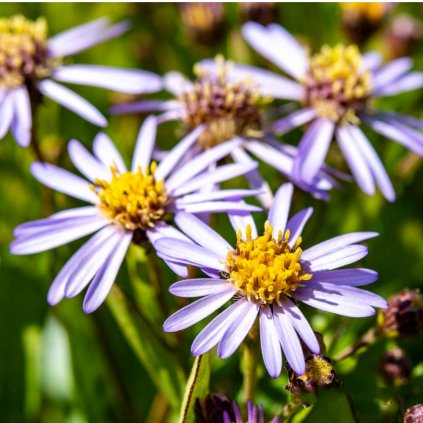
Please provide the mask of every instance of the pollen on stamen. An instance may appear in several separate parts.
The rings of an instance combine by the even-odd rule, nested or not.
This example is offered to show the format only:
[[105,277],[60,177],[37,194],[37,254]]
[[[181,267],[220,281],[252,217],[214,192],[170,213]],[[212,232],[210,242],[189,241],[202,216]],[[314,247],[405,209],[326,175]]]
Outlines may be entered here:
[[197,78],[190,89],[184,92],[179,99],[185,109],[185,125],[190,131],[202,124],[206,124],[206,130],[200,135],[199,142],[202,148],[206,149],[237,136],[257,136],[261,133],[262,123],[262,107],[272,99],[260,95],[258,89],[251,80],[247,78],[241,81],[235,82],[230,81],[227,76],[231,66],[230,62],[225,62],[222,57],[216,58],[218,70],[215,76],[211,74],[197,64],[194,69]]
[[273,236],[273,227],[266,222],[263,235],[252,238],[252,230],[250,224],[246,228],[245,240],[243,239],[241,231],[237,231],[237,242],[236,249],[228,254],[226,258],[227,273],[229,274],[228,281],[236,287],[240,294],[251,300],[259,301],[261,305],[279,303],[283,296],[291,296],[300,284],[310,279],[312,275],[305,272],[300,261],[302,251],[300,245],[302,241],[299,237],[291,249],[289,245],[290,231],[286,230],[284,234],[280,230],[276,240]]
[[154,175],[157,166],[154,161],[149,168],[143,169],[139,168],[137,172],[128,172],[120,173],[114,168],[111,169],[112,177],[110,181],[97,179],[96,184],[91,186],[98,196],[100,200],[98,207],[104,215],[127,230],[145,230],[154,227],[157,221],[161,220],[165,216],[168,203],[168,197],[164,185],[164,181],[157,181]]
[[355,124],[359,122],[358,114],[366,108],[372,91],[371,72],[362,69],[362,58],[357,47],[353,45],[346,47],[340,44],[332,48],[324,45],[321,51],[310,58],[309,70],[305,78],[301,81],[305,87],[306,93],[306,105],[314,108],[320,117],[330,119],[337,123],[343,124],[350,123]]
[[4,18],[0,19],[0,88],[13,88],[30,82],[35,79],[40,79],[49,75],[54,65],[53,60],[48,56],[47,41],[47,24],[44,18],[39,18],[35,21],[30,21],[20,15],[9,18]]

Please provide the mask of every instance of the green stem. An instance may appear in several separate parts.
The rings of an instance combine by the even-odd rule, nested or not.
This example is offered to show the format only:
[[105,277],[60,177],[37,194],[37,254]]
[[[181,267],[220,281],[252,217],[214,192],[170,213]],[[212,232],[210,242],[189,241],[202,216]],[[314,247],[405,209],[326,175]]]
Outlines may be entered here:
[[243,364],[242,368],[243,374],[243,391],[245,403],[249,400],[253,401],[255,396],[257,380],[257,353],[254,344],[250,341],[245,341],[243,348]]
[[377,338],[378,334],[378,328],[372,327],[353,345],[348,347],[335,356],[334,359],[336,361],[340,361],[345,359],[351,356],[357,352],[360,348],[366,347],[374,343]]

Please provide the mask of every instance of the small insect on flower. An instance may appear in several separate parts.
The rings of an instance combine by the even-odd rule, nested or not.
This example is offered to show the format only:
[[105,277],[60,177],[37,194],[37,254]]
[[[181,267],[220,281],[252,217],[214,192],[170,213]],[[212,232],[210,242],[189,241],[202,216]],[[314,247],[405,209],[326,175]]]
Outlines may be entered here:
[[178,226],[196,244],[172,238],[162,238],[155,243],[155,248],[163,258],[182,264],[190,264],[203,270],[210,277],[184,280],[171,285],[169,291],[178,297],[203,297],[173,314],[164,324],[165,331],[178,331],[193,325],[211,314],[232,299],[233,304],[217,316],[201,331],[192,344],[192,353],[196,355],[203,354],[218,344],[218,355],[223,358],[229,357],[238,347],[250,331],[257,317],[259,318],[261,347],[265,365],[272,378],[280,374],[282,363],[281,347],[291,368],[300,376],[305,372],[304,354],[298,335],[311,352],[317,354],[320,350],[319,342],[306,319],[296,304],[296,299],[318,309],[352,317],[362,317],[374,315],[374,307],[386,307],[386,301],[379,296],[356,287],[374,282],[378,276],[376,272],[362,268],[334,270],[355,262],[367,255],[367,247],[358,243],[376,236],[375,232],[358,232],[339,236],[316,245],[303,251],[301,233],[312,212],[311,208],[304,209],[288,219],[293,188],[292,184],[284,184],[277,192],[262,235],[259,235],[250,213],[228,213],[237,235],[236,247],[232,247],[228,242],[193,215],[186,213],[177,213],[174,220]]
[[[397,113],[375,111],[372,100],[423,87],[423,72],[410,72],[413,63],[410,58],[404,57],[381,66],[381,56],[376,51],[361,55],[356,46],[325,46],[311,57],[295,38],[279,25],[273,24],[266,27],[249,21],[243,28],[243,35],[253,48],[289,75],[292,79],[250,66],[234,64],[227,76],[234,82],[247,77],[253,78],[261,94],[298,102],[298,109],[271,124],[271,128],[275,133],[282,134],[309,123],[309,125],[298,147],[292,172],[300,180],[310,184],[320,171],[333,137],[337,140],[341,151],[358,185],[368,195],[374,194],[377,185],[388,201],[395,201],[395,193],[391,182],[376,152],[360,127],[362,121],[378,133],[403,145],[419,155],[423,155],[423,121]],[[217,72],[215,64],[208,60],[201,63],[202,67],[213,73]]]
[[48,97],[79,115],[93,124],[104,127],[107,123],[105,117],[91,104],[77,94],[55,81],[101,87],[127,93],[139,93],[155,91],[161,88],[161,81],[159,77],[149,72],[104,66],[82,65],[62,65],[64,57],[80,52],[124,33],[128,28],[127,22],[122,22],[112,26],[104,18],[70,29],[47,40],[48,29],[46,19],[40,18],[33,22],[20,15],[9,18],[0,18],[0,139],[4,137],[9,129],[20,146],[28,146],[31,140],[32,114],[44,95]]
[[[198,191],[206,186],[221,182],[249,171],[258,164],[254,163],[211,166],[239,144],[239,140],[207,150],[181,167],[179,162],[204,129],[200,127],[188,135],[157,164],[150,161],[156,139],[157,119],[151,116],[142,125],[135,148],[131,170],[127,169],[120,155],[111,141],[105,134],[99,134],[94,140],[94,156],[75,140],[70,142],[68,150],[74,164],[87,180],[47,163],[34,163],[31,168],[33,175],[46,186],[91,204],[87,207],[80,207],[59,212],[47,218],[23,224],[14,229],[15,239],[9,248],[13,254],[30,254],[51,249],[95,232],[98,232],[76,252],[56,277],[49,291],[48,300],[51,305],[56,305],[62,298],[76,296],[92,281],[85,296],[84,312],[92,312],[103,302],[109,291],[131,242],[144,237],[152,243],[162,236],[171,236],[190,242],[188,238],[170,225],[174,212],[187,211],[194,213],[206,213],[236,211],[257,211],[261,208],[239,202],[240,198],[257,194],[259,192],[243,189]],[[181,276],[187,276],[186,268],[169,260],[168,265]]]
[[[187,131],[195,129],[200,125],[205,125],[205,129],[194,148],[193,155],[219,144],[238,138],[244,140],[239,148],[233,149],[229,155],[234,162],[247,162],[252,160],[247,151],[274,168],[301,188],[319,198],[328,199],[328,191],[337,186],[336,178],[341,178],[346,176],[324,165],[308,183],[298,179],[293,171],[294,159],[297,153],[296,148],[282,143],[268,133],[266,122],[266,107],[272,100],[271,96],[260,89],[254,78],[248,76],[234,81],[232,77],[232,63],[224,60],[222,56],[218,56],[213,62],[213,71],[202,62],[194,67],[196,78],[193,82],[178,72],[170,72],[163,79],[164,88],[173,95],[175,99],[164,101],[148,100],[115,106],[111,113],[154,112],[164,112],[158,117],[161,122],[171,119],[180,120]],[[251,187],[265,189],[267,193],[260,198],[266,208],[270,207],[273,198],[269,186],[257,171],[247,175]],[[277,83],[278,79],[273,78],[273,83]]]

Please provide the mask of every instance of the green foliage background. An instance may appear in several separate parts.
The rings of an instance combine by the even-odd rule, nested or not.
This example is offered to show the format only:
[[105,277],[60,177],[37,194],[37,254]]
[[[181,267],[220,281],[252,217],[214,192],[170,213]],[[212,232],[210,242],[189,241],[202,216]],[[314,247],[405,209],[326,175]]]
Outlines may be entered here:
[[[167,295],[167,286],[177,278],[162,266],[158,280],[154,284],[149,276],[152,262],[138,247],[132,247],[109,300],[93,315],[85,315],[81,308],[82,296],[64,301],[53,309],[46,304],[47,290],[52,280],[78,243],[33,256],[14,257],[7,252],[14,227],[22,222],[43,217],[73,204],[71,200],[43,187],[32,178],[28,167],[35,158],[33,150],[19,148],[9,134],[0,144],[0,422],[82,423],[89,422],[144,422],[177,421],[186,381],[194,361],[189,352],[189,345],[199,328],[172,336],[160,333],[163,320],[183,303]],[[372,139],[393,180],[398,199],[391,205],[379,194],[368,198],[353,184],[346,184],[340,192],[333,192],[331,203],[321,203],[298,191],[294,199],[293,212],[313,204],[315,213],[304,235],[304,247],[349,231],[379,231],[380,237],[369,242],[370,254],[362,264],[378,271],[381,279],[368,289],[387,297],[406,287],[419,288],[423,277],[423,168],[419,159],[398,145],[371,133]],[[222,53],[229,58],[272,68],[249,48],[240,35],[241,20],[238,3],[225,4],[225,28],[222,38],[211,47],[200,46],[188,37],[175,4],[73,3],[1,3],[0,14],[6,16],[20,13],[29,18],[46,16],[51,35],[105,15],[113,21],[129,18],[133,28],[126,34],[82,53],[68,61],[147,69],[161,74],[176,69],[192,76],[192,65],[200,59]],[[380,340],[373,346],[336,366],[338,376],[343,382],[343,387],[319,394],[315,407],[294,414],[291,421],[384,422],[401,421],[397,398],[401,396],[404,407],[423,401],[422,335],[397,342],[408,352],[413,365],[413,374],[409,383],[401,387],[388,387],[383,382],[378,372],[380,356],[394,341]],[[65,148],[68,139],[77,138],[90,148],[97,128],[47,99],[38,112],[40,145],[48,160],[72,170]],[[340,26],[340,10],[338,4],[284,4],[279,4],[281,24],[315,49],[325,43],[346,42]],[[330,357],[353,343],[376,322],[376,318],[355,320],[312,311],[304,306],[314,328],[323,334]],[[239,352],[225,362],[212,353],[211,391],[228,392],[232,398],[244,401],[241,392],[242,379]],[[282,411],[289,395],[285,389],[286,375],[272,381],[264,371],[260,360],[259,377],[256,402],[263,402],[268,418]],[[115,117],[106,131],[129,161],[142,116]],[[378,102],[378,106],[423,118],[421,90]],[[110,104],[123,99],[120,95],[89,87],[74,88],[106,114]],[[170,147],[177,141],[178,125],[166,124],[159,131],[160,147]],[[406,12],[422,18],[423,7],[418,4],[400,4],[395,13]],[[379,33],[365,46],[387,52],[389,48]],[[262,166],[274,189],[284,180],[271,170]],[[415,68],[423,71],[423,48],[420,44],[415,53]],[[213,221],[224,235],[229,223],[223,215]],[[283,139],[297,145],[302,132],[296,131]]]

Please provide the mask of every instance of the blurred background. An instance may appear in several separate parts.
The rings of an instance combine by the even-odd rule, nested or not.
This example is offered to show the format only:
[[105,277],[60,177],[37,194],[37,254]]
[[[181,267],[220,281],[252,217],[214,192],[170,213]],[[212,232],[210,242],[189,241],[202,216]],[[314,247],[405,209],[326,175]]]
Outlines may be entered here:
[[[168,338],[160,334],[162,320],[184,303],[168,297],[166,287],[177,278],[162,266],[157,289],[148,278],[149,267],[144,252],[137,247],[131,248],[126,264],[122,268],[113,295],[117,302],[104,305],[92,315],[85,315],[81,309],[82,295],[51,308],[46,301],[47,291],[54,277],[79,244],[75,243],[41,254],[17,257],[10,255],[8,249],[14,227],[23,222],[44,217],[73,204],[69,198],[45,188],[30,175],[29,166],[36,157],[32,148],[21,149],[8,134],[0,144],[0,422],[84,423],[89,422],[176,422],[183,386],[193,361],[188,349],[197,328]],[[325,4],[254,3],[248,4],[150,4],[100,3],[92,4],[52,3],[1,3],[1,16],[22,14],[31,20],[44,15],[51,35],[105,15],[113,22],[128,18],[133,26],[127,34],[86,51],[71,59],[78,63],[101,64],[150,70],[161,74],[176,69],[191,77],[193,65],[201,59],[223,53],[227,58],[273,69],[271,65],[250,49],[240,34],[240,26],[247,20],[280,23],[314,51],[324,44],[357,42],[363,50],[379,49],[387,60],[404,55],[413,55],[416,70],[423,71],[423,7],[419,4],[380,5],[364,10],[335,3]],[[316,212],[304,234],[304,247],[349,231],[378,231],[382,236],[369,242],[370,253],[362,264],[379,272],[380,280],[369,288],[387,298],[405,288],[419,288],[423,282],[423,160],[398,145],[373,133],[369,136],[383,161],[397,191],[397,201],[391,205],[379,194],[367,198],[355,184],[345,184],[339,192],[332,192],[330,203],[322,203],[297,190],[293,205],[293,212],[312,204]],[[405,408],[423,400],[422,333],[403,339],[381,339],[366,350],[334,366],[343,386],[320,394],[313,412],[306,416],[298,412],[288,418],[293,422],[336,421],[397,422]],[[45,100],[38,112],[38,132],[41,150],[48,161],[72,170],[66,151],[68,139],[77,138],[89,148],[98,129],[55,103]],[[376,318],[354,320],[323,313],[315,313],[305,308],[314,329],[322,333],[331,357],[354,343],[376,322]],[[240,354],[223,361],[213,354],[211,392],[227,392],[234,399],[243,400],[241,392]],[[264,404],[267,418],[282,412],[288,397],[286,374],[273,381],[265,374],[260,362],[258,390],[255,400]],[[107,132],[129,162],[142,115],[112,116]],[[395,346],[401,347],[407,354],[411,369],[404,381],[392,383],[381,376],[382,355]],[[378,107],[423,118],[423,94],[421,90],[378,101]],[[108,107],[135,98],[90,87],[74,88],[107,115]],[[160,127],[158,142],[161,148],[170,148],[182,133],[175,122]],[[276,189],[284,179],[265,166],[260,166]],[[224,215],[213,220],[223,235],[227,232],[228,222]],[[296,145],[302,134],[299,130],[284,136],[284,141]],[[345,171],[345,165],[334,150],[329,160]]]

